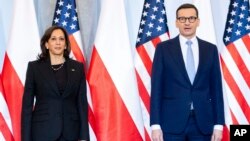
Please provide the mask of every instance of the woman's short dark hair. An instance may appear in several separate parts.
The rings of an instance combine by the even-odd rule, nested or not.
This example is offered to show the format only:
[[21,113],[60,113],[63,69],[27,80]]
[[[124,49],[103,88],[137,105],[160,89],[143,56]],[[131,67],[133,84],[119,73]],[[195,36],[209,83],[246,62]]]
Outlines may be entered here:
[[196,12],[197,19],[199,14],[198,11],[198,10],[195,6],[195,5],[187,3],[184,3],[186,4],[182,4],[181,7],[180,5],[176,11],[176,18],[178,18],[178,11],[182,9],[186,9],[191,8],[195,10]]
[[71,47],[69,39],[67,32],[63,27],[54,25],[52,26],[47,29],[42,37],[40,42],[41,54],[38,55],[38,60],[45,60],[51,57],[49,55],[49,50],[47,49],[45,45],[48,40],[49,40],[51,36],[53,31],[58,29],[62,31],[63,31],[65,37],[66,45],[66,49],[64,51],[64,56],[66,60],[67,58],[68,60],[71,49]]

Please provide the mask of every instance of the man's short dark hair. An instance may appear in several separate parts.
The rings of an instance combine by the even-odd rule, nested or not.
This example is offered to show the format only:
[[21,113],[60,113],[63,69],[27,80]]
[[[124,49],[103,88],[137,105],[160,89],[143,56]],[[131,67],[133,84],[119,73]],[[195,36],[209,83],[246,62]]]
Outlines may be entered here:
[[176,11],[176,18],[178,18],[178,11],[182,9],[186,9],[191,8],[195,10],[196,11],[196,15],[198,19],[198,10],[195,6],[195,5],[188,3],[184,3],[186,4],[182,4],[181,7],[180,5]]

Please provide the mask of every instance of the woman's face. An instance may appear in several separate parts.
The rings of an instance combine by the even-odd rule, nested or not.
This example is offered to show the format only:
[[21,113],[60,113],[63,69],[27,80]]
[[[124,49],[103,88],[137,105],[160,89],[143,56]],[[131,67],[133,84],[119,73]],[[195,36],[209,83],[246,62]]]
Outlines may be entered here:
[[63,56],[64,52],[64,51],[66,48],[66,41],[65,36],[62,30],[61,29],[57,29],[53,31],[50,38],[49,39],[45,44],[46,47],[49,51],[50,56]]

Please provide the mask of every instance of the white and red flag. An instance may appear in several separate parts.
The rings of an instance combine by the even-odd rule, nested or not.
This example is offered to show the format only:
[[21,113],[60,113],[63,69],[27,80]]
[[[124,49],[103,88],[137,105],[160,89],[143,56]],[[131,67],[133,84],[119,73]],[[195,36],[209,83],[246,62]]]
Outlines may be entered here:
[[98,141],[140,141],[144,140],[145,135],[141,108],[137,85],[135,72],[132,53],[135,49],[130,45],[127,22],[125,11],[125,0],[102,0],[100,4],[100,14],[96,36],[88,73],[88,77],[93,105],[93,112],[95,117],[96,135]]
[[21,115],[22,99],[27,66],[29,61],[35,60],[40,50],[39,39],[39,35],[36,16],[35,11],[33,0],[14,0],[14,5],[13,18],[11,23],[10,34],[9,39],[7,43],[7,47],[3,65],[2,75],[2,79],[4,91],[5,98],[9,111],[11,119],[12,130],[13,136],[15,141],[21,141]]

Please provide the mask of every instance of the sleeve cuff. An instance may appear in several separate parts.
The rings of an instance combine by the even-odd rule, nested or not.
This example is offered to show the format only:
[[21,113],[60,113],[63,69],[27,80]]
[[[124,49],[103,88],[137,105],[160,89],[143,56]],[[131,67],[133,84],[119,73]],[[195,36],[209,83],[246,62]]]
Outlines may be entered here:
[[222,131],[223,131],[223,125],[214,125],[214,129],[216,129]]
[[151,126],[151,130],[154,130],[161,129],[160,125],[156,124],[152,125]]

